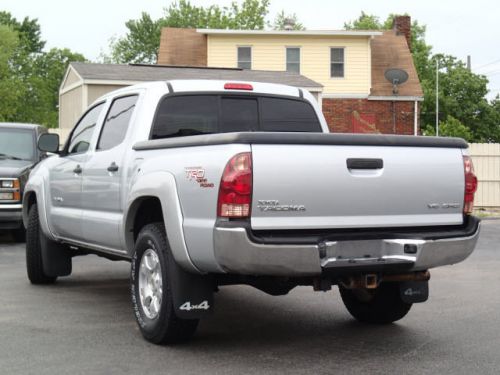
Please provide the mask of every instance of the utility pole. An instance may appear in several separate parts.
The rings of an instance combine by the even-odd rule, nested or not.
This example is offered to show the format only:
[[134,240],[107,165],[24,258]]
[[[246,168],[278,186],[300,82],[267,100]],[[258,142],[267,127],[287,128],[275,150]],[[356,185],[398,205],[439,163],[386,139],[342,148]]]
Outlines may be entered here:
[[470,73],[471,69],[471,57],[469,54],[467,57],[467,68],[469,71]]
[[436,57],[436,112],[435,117],[436,115],[436,121],[435,125],[436,129],[436,136],[439,136],[439,74],[438,76],[439,68],[439,61]]

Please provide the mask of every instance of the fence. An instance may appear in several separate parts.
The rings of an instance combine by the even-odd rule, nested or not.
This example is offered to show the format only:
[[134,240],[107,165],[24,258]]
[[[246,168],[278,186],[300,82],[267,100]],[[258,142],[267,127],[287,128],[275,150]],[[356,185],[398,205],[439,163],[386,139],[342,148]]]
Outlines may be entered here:
[[478,191],[475,196],[475,206],[479,207],[494,208],[500,208],[500,144],[470,144],[469,152],[473,160],[475,171],[479,181]]

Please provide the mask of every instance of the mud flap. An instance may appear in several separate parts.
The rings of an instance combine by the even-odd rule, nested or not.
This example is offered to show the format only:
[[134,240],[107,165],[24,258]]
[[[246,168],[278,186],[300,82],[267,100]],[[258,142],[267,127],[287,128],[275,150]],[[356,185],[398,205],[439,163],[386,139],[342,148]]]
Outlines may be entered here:
[[400,283],[400,295],[403,302],[408,303],[419,303],[427,301],[429,293],[428,281],[408,281]]
[[210,314],[213,310],[214,300],[213,296],[214,284],[214,279],[210,276],[194,274],[184,271],[175,261],[171,261],[168,266],[168,271],[169,279],[172,290],[173,301],[176,315],[182,319],[198,319]]
[[52,277],[67,276],[71,274],[72,270],[72,258],[67,247],[61,244],[48,240],[45,236],[41,236],[40,241],[42,260],[43,271],[47,276]]

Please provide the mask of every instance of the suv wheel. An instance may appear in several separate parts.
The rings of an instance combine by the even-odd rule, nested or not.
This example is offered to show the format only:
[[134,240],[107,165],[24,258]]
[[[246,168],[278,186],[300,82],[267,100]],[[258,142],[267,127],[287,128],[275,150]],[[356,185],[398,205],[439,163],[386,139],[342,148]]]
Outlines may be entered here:
[[400,296],[400,292],[399,283],[395,282],[389,283],[381,283],[378,288],[372,290],[364,289],[349,289],[339,286],[340,293],[344,304],[351,315],[360,322],[375,324],[387,324],[402,319],[410,310],[412,304],[403,302]]
[[195,319],[190,320],[178,318],[175,313],[167,266],[169,262],[173,262],[165,231],[164,225],[160,223],[154,223],[145,226],[140,232],[137,239],[131,267],[131,295],[134,313],[142,335],[149,341],[156,344],[172,344],[186,341],[195,333],[199,320]]

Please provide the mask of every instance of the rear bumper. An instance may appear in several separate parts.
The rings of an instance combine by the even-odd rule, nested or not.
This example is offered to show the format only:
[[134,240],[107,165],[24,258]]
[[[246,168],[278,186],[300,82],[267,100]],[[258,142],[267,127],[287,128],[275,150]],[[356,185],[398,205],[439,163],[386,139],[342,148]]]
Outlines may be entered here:
[[217,262],[228,273],[251,275],[300,276],[310,276],[325,273],[340,273],[377,272],[382,270],[417,271],[460,262],[467,258],[473,251],[479,236],[480,228],[479,220],[474,218],[463,229],[451,231],[452,237],[441,231],[432,236],[429,232],[413,233],[401,238],[373,238],[361,240],[353,239],[294,244],[290,243],[260,243],[255,241],[248,228],[235,226],[217,226],[214,230],[214,249]]
[[15,229],[19,228],[22,224],[22,204],[0,204],[0,229],[4,230],[5,229]]

